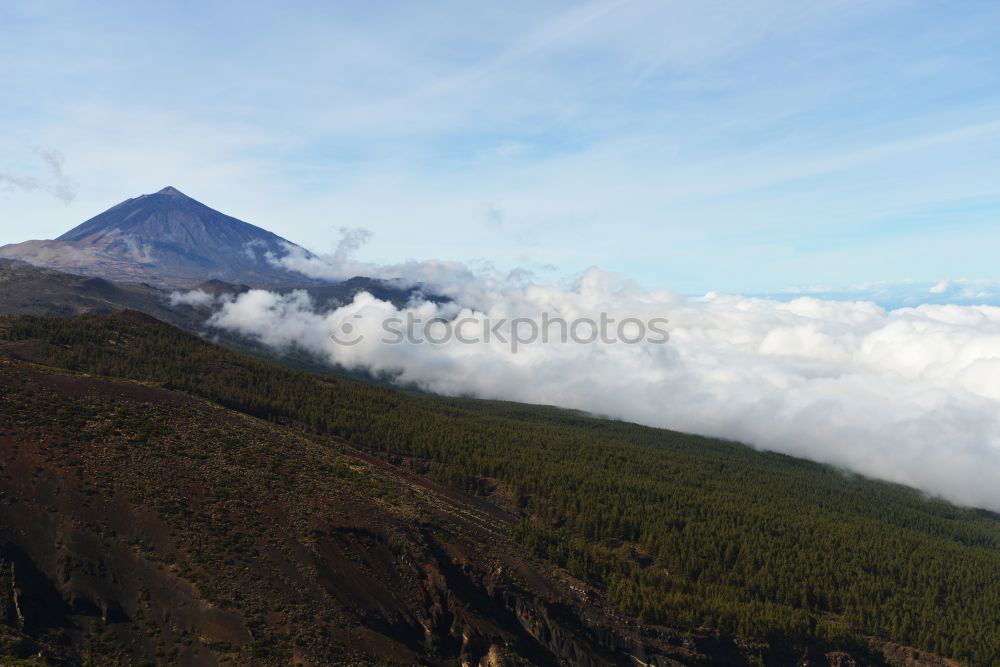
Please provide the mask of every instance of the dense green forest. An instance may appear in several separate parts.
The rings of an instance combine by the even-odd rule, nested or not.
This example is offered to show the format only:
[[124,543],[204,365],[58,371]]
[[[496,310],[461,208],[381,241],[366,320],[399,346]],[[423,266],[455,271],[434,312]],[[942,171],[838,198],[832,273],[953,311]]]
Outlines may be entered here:
[[836,644],[871,634],[978,665],[1000,663],[1000,517],[984,511],[959,508],[900,486],[862,479],[825,466],[736,444],[596,418],[564,410],[499,402],[436,397],[343,378],[311,376],[231,352],[141,316],[120,315],[61,320],[23,317],[0,319],[0,340],[11,350],[37,361],[77,371],[156,382],[264,418],[292,424],[392,458],[444,482],[477,493],[499,493],[525,518],[516,528],[517,537],[539,555],[602,587],[622,610],[646,620],[681,627],[709,626],[751,637],[820,638]]

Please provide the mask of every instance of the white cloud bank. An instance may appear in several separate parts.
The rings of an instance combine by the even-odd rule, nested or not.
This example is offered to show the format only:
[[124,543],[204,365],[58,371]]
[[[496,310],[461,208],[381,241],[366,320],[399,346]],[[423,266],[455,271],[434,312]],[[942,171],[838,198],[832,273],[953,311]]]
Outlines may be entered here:
[[[933,305],[886,310],[870,302],[829,301],[808,297],[785,301],[713,294],[691,299],[666,291],[643,291],[623,279],[592,268],[567,285],[539,285],[515,275],[512,281],[463,273],[454,266],[420,265],[423,277],[441,276],[429,286],[456,299],[452,304],[417,302],[402,310],[364,293],[336,311],[318,312],[305,292],[281,295],[256,289],[221,303],[210,324],[247,335],[276,348],[298,345],[345,367],[395,375],[399,382],[415,384],[429,391],[564,406],[650,425],[736,440],[764,448],[833,464],[874,477],[907,484],[960,503],[1000,510],[1000,307]],[[539,317],[542,312],[568,319],[601,316],[669,319],[670,340],[667,344],[539,343],[524,346],[514,355],[504,343],[384,344],[383,320],[407,315],[425,319]],[[330,333],[361,341],[354,345],[336,344]],[[449,281],[460,274],[469,281],[459,284]]]

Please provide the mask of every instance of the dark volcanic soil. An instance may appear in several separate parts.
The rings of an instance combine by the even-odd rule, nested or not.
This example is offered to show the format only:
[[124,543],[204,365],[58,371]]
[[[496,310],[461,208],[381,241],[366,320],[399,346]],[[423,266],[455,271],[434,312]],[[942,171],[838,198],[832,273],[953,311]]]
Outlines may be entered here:
[[516,517],[486,501],[444,487],[338,442],[316,439],[161,388],[71,375],[19,362],[0,362],[0,656],[37,659],[40,664],[318,665],[339,664],[601,665],[754,664],[759,657],[772,664],[866,664],[865,655],[830,654],[799,648],[747,644],[706,631],[684,632],[644,625],[615,613],[597,590],[529,557],[506,536]]

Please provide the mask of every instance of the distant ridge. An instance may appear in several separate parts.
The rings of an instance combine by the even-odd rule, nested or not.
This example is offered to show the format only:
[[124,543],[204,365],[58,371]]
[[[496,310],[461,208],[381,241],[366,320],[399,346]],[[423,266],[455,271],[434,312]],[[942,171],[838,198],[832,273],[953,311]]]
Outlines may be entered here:
[[186,195],[172,185],[156,192],[126,200],[75,227],[52,241],[32,241],[0,247],[0,257],[23,260],[34,265],[82,275],[99,277],[118,282],[145,282],[162,287],[187,287],[211,280],[241,283],[253,286],[282,286],[318,284],[315,280],[273,264],[269,259],[286,255],[291,247],[309,255],[308,251],[266,230],[222,213]]

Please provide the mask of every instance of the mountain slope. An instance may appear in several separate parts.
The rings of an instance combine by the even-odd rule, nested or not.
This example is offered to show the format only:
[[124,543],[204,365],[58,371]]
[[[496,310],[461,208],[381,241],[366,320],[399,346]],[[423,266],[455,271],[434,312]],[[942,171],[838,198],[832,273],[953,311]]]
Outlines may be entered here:
[[294,244],[270,232],[214,210],[170,186],[155,193],[127,200],[90,219],[52,241],[29,241],[0,248],[0,257],[22,260],[43,267],[122,282],[145,282],[160,286],[190,286],[212,279],[245,283],[251,285],[303,285],[316,283],[303,275],[276,267],[267,257],[283,257]]
[[[101,278],[76,275],[33,265],[23,261],[0,258],[0,315],[72,316],[93,313],[107,313],[124,310],[137,310],[194,333],[205,333],[205,323],[214,311],[206,302],[214,298],[230,298],[250,290],[249,286],[213,279],[192,286],[193,298],[183,298],[186,292],[158,288],[146,283],[115,283]],[[423,300],[446,301],[444,297],[426,293],[419,286],[413,287],[365,277],[354,277],[345,281],[331,284],[296,287],[277,287],[272,290],[283,295],[300,289],[308,294],[317,310],[324,311],[335,309],[349,303],[360,293],[364,292],[402,308],[419,294]],[[224,332],[212,331],[212,335],[225,337]]]
[[[338,445],[324,443],[162,388],[59,373],[21,363],[0,362],[0,389],[6,418],[1,440],[0,517],[0,623],[21,637],[8,645],[8,657],[45,656],[49,662],[131,665],[143,660],[185,665],[268,664],[446,663],[459,658],[475,662],[493,652],[519,655],[535,664],[556,664],[558,655],[580,664],[609,664],[610,651],[572,608],[571,592],[544,569],[535,569],[505,537],[504,514],[477,509],[475,502],[425,482],[411,481]],[[524,625],[558,637],[545,646]],[[565,607],[558,619],[549,619],[553,604]],[[697,653],[673,646],[673,653],[697,657]]]
[[[273,348],[237,334],[213,328],[206,324],[213,311],[210,299],[229,298],[250,289],[245,285],[236,285],[217,280],[206,281],[193,287],[209,303],[199,303],[197,299],[183,303],[174,301],[172,290],[160,289],[146,283],[113,283],[101,278],[74,275],[35,266],[19,260],[0,259],[0,315],[29,315],[66,317],[94,313],[110,313],[128,310],[141,312],[195,334],[208,337],[226,347],[274,361],[290,367],[324,374],[337,373],[363,377],[367,376],[331,367],[326,359],[318,358],[305,350],[289,349],[276,352]],[[333,309],[350,302],[359,292],[367,292],[402,307],[413,298],[419,288],[403,287],[374,279],[356,277],[340,283],[302,287],[319,309]],[[275,288],[280,293],[288,293],[291,288]]]
[[19,260],[0,259],[0,314],[15,314],[53,316],[70,316],[100,312],[112,312],[125,309],[138,310],[175,325],[190,329],[205,320],[201,312],[196,316],[188,309],[171,308],[167,303],[167,293],[148,284],[115,284],[101,278],[75,275],[35,266]]
[[[183,393],[141,383],[85,376],[24,362],[0,359],[0,456],[0,663],[34,658],[30,664],[327,665],[341,664],[602,665],[752,664],[761,653],[778,662],[811,655],[817,664],[840,664],[849,655],[801,646],[739,644],[731,638],[700,630],[681,632],[621,617],[589,585],[532,557],[509,537],[516,517],[488,502],[445,487],[356,450],[343,441],[321,438],[225,409]],[[856,664],[868,664],[869,653],[861,650]]]
[[[931,500],[908,488],[846,476],[829,467],[724,442],[597,419],[562,410],[496,402],[437,398],[336,378],[320,378],[275,367],[212,346],[149,319],[124,314],[67,320],[0,319],[0,356],[155,383],[294,429],[319,443],[350,442],[372,465],[381,458],[400,477],[422,485],[429,478],[463,493],[458,513],[492,516],[491,543],[509,534],[534,554],[565,570],[579,603],[620,620],[595,633],[620,637],[629,627],[640,633],[644,654],[675,655],[651,639],[691,635],[695,654],[680,661],[791,663],[797,655],[813,664],[832,664],[831,651],[851,655],[858,664],[944,664],[896,645],[908,644],[974,664],[992,664],[1000,655],[1000,580],[1000,521],[996,515]],[[488,549],[468,562],[488,562],[495,556]],[[704,628],[714,628],[717,640],[707,641]],[[280,485],[285,473],[268,483]]]

